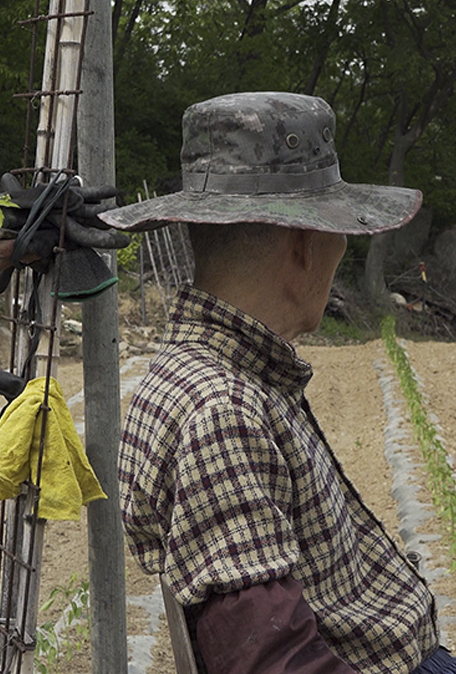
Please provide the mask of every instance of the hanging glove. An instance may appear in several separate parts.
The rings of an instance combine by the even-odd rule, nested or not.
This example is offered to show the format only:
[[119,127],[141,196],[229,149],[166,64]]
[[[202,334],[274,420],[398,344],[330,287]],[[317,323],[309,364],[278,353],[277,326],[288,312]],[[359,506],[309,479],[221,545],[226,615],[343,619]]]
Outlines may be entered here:
[[24,227],[32,212],[36,211],[33,221],[41,220],[39,227],[52,225],[57,228],[61,227],[65,192],[68,192],[66,226],[66,237],[75,243],[86,247],[110,249],[126,247],[130,241],[128,237],[107,226],[96,216],[107,208],[101,202],[105,199],[111,198],[117,194],[116,187],[108,185],[97,187],[82,187],[72,178],[68,187],[66,182],[43,184],[27,189],[22,188],[15,176],[7,172],[0,179],[0,239],[10,237],[13,232],[18,232]]
[[[114,249],[119,249],[124,248],[129,245],[131,239],[112,228],[98,228],[98,226],[89,226],[80,222],[67,214],[65,225],[65,235],[69,240],[78,245],[89,248]],[[61,227],[61,216],[56,212],[51,212],[48,217],[50,222],[57,227]],[[101,222],[98,218],[94,217],[94,221]]]
[[0,394],[6,398],[9,403],[20,394],[23,390],[25,388],[26,382],[23,378],[11,373],[0,369]]
[[66,252],[62,258],[58,298],[66,302],[82,302],[97,296],[118,282],[118,278],[114,276],[102,257],[91,248],[79,247]]
[[0,272],[0,294],[1,294],[8,288],[12,275],[14,271],[14,267],[11,267]]
[[0,191],[6,198],[4,205],[0,200],[0,206],[15,208],[16,212],[10,211],[8,215],[12,222],[20,223],[23,217],[23,212],[28,213],[46,192],[45,201],[52,204],[52,210],[61,213],[64,205],[65,194],[68,193],[67,200],[67,213],[73,217],[86,227],[94,227],[106,230],[106,225],[95,216],[107,208],[102,204],[102,200],[117,196],[117,190],[114,186],[108,185],[97,187],[81,187],[77,179],[71,179],[69,187],[62,192],[63,181],[46,184],[42,183],[30,188],[23,188],[15,176],[9,172],[0,177]]
[[[116,196],[116,188],[112,186],[91,187],[83,188],[74,179],[41,185],[25,190],[13,174],[7,173],[0,178],[0,293],[7,289],[14,267],[21,268],[26,265],[41,273],[47,273],[54,255],[54,249],[59,243],[65,194],[68,190],[64,248],[69,251],[73,251],[80,247],[87,248],[116,249],[126,247],[130,241],[129,237],[108,227],[96,215],[107,207],[101,204],[102,200]],[[97,261],[96,266],[101,268],[102,262]],[[104,269],[102,276],[106,276]]]
[[[29,266],[36,271],[43,273],[47,273],[54,255],[54,248],[58,245],[59,239],[59,232],[55,227],[48,227],[37,230],[27,247],[24,254],[17,260],[14,257],[16,238],[0,239],[0,272],[11,270],[25,266]],[[3,292],[1,285],[0,281],[0,293]]]

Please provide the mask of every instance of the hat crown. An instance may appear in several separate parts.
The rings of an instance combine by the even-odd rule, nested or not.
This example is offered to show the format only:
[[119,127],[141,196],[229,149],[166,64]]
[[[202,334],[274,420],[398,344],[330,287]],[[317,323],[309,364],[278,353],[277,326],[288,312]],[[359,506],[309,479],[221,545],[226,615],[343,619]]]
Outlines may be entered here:
[[[274,175],[282,174],[284,179],[288,176],[318,172],[328,167],[337,167],[338,178],[338,163],[334,140],[335,128],[335,116],[329,105],[321,98],[281,92],[260,92],[256,93],[241,93],[217,97],[194,105],[187,109],[183,119],[183,142],[181,157],[185,189],[201,191],[237,192],[236,188],[231,190],[222,177]],[[219,176],[208,181],[208,175]],[[282,191],[280,185],[271,191]],[[249,193],[259,191],[248,187]],[[232,180],[232,187],[240,181]]]
[[411,219],[420,207],[422,196],[419,190],[386,186],[350,184],[341,179],[334,140],[335,116],[330,106],[321,98],[285,92],[253,92],[221,96],[193,105],[186,110],[183,120],[183,144],[181,153],[183,186],[182,191],[123,207],[98,216],[106,223],[125,230],[151,229],[173,223],[204,223],[208,224],[263,223],[286,227],[352,234],[372,234],[400,227]]

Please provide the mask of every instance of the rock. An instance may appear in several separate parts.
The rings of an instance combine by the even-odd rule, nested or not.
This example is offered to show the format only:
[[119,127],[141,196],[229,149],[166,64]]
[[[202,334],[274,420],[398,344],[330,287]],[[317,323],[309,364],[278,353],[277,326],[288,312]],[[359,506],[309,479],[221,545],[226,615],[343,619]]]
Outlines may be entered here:
[[390,295],[391,300],[397,305],[400,306],[405,306],[407,305],[407,301],[404,296],[399,293],[395,292],[390,293]]
[[83,358],[82,349],[82,340],[76,336],[74,339],[65,339],[61,340],[60,345],[60,355],[65,357],[74,358],[79,360]]
[[141,355],[143,352],[141,348],[137,346],[133,345],[130,345],[128,348],[128,354],[131,355]]
[[119,354],[122,355],[126,355],[128,351],[129,347],[129,345],[127,342],[123,341],[122,340],[119,344]]
[[434,250],[437,260],[437,264],[448,272],[452,276],[456,278],[456,226],[454,226],[442,232],[437,238],[435,243]]
[[69,332],[79,335],[82,335],[82,331],[83,329],[82,324],[81,322],[74,319],[65,319],[62,324],[64,329]]
[[392,237],[392,243],[385,266],[389,271],[398,272],[403,269],[412,261],[420,256],[428,239],[432,221],[432,209],[422,208],[410,223],[391,233]]

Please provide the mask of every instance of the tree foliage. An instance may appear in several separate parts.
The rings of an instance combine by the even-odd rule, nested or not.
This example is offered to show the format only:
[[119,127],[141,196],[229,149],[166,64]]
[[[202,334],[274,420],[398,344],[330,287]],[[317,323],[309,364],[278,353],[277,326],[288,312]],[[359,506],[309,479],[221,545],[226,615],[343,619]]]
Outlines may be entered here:
[[[454,103],[453,92],[456,75],[456,44],[451,36],[456,13],[451,3],[438,0],[363,0],[333,1],[240,0],[200,1],[116,0],[117,131],[120,137],[133,125],[142,137],[155,139],[170,173],[178,171],[178,155],[181,115],[186,106],[199,100],[228,92],[252,90],[285,90],[321,95],[333,105],[338,117],[338,148],[346,179],[401,184],[422,184],[432,204],[437,206],[446,164],[451,174],[453,168],[445,133]],[[441,168],[436,162],[445,155],[447,160]]]
[[[24,152],[24,148],[26,117],[26,104],[24,99],[13,98],[15,94],[29,91],[30,72],[31,28],[26,25],[20,25],[19,21],[24,20],[33,14],[34,5],[28,0],[15,0],[15,3],[0,3],[0,106],[1,110],[0,121],[0,169],[1,173],[14,167],[21,166]],[[41,45],[38,51],[36,66],[39,71],[43,49]]]
[[[259,90],[310,91],[322,69],[330,47],[338,35],[337,19],[340,0],[314,3],[278,0],[222,0],[218,2],[190,0],[167,2],[142,0],[138,18],[132,31],[131,15],[138,9],[138,0],[117,0],[114,9],[116,39],[115,46],[117,131],[119,143],[130,125],[141,129],[141,137],[147,141],[152,137],[156,138],[159,151],[165,155],[168,171],[161,172],[161,177],[166,178],[179,172],[180,122],[183,112],[188,105],[206,98],[236,91]],[[316,37],[322,24],[331,26],[326,39],[317,44]],[[151,164],[148,175],[155,173]]]
[[[434,208],[434,229],[451,225],[456,203],[454,133],[455,122],[456,43],[453,36],[456,13],[452,0],[248,0],[112,0],[113,20],[118,184],[128,200],[136,200],[145,180],[150,190],[163,192],[178,186],[182,112],[192,103],[229,92],[255,90],[284,90],[323,96],[335,109],[338,122],[337,144],[344,177],[349,181],[383,183],[421,187],[426,205]],[[33,0],[16,0],[7,7],[0,6],[2,41],[0,45],[1,152],[0,163],[3,170],[20,162],[23,141],[24,103],[11,98],[13,93],[27,89],[29,44],[27,31],[15,23],[32,11]]]

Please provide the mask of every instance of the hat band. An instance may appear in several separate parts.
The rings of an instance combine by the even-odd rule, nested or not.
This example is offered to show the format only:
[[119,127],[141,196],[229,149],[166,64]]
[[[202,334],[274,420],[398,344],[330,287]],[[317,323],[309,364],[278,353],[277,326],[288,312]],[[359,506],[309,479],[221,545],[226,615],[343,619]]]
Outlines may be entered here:
[[256,173],[232,174],[194,173],[183,170],[183,191],[198,192],[208,192],[226,194],[271,194],[313,191],[334,185],[341,180],[339,164],[337,163],[327,167],[307,173]]

